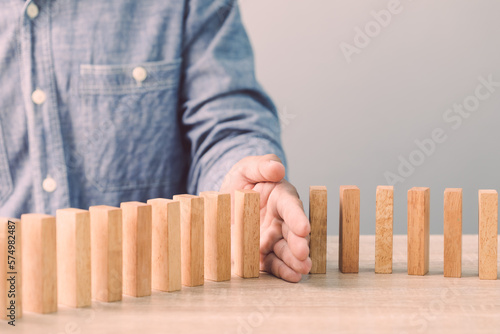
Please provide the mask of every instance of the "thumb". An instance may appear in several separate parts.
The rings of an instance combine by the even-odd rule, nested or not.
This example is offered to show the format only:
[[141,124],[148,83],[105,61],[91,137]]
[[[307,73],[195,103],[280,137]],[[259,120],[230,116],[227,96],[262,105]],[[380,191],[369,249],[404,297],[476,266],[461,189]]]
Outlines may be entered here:
[[267,154],[269,155],[247,157],[243,159],[235,166],[238,173],[250,183],[269,182],[280,182],[285,176],[285,168],[280,159],[274,154]]

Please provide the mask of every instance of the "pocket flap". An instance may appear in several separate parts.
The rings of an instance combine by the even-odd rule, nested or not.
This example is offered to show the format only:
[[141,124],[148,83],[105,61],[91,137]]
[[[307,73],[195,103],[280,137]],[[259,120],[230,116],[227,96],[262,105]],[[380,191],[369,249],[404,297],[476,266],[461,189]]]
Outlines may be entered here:
[[80,65],[80,80],[79,91],[81,95],[109,94],[120,94],[141,93],[154,90],[168,89],[176,86],[178,81],[178,73],[180,60],[170,61],[152,62],[137,64],[115,65],[96,65],[84,64]]

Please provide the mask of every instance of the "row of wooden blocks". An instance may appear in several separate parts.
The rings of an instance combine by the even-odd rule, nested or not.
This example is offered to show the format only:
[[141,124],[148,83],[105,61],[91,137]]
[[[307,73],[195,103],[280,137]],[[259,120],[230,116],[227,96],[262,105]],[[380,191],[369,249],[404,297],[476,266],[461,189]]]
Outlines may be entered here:
[[[231,195],[214,192],[202,192],[200,196],[177,195],[172,199],[151,199],[147,203],[133,202],[122,203],[120,208],[105,206],[92,206],[89,210],[63,209],[57,211],[56,217],[38,214],[24,214],[20,220],[4,219],[0,220],[0,277],[7,277],[0,281],[0,308],[5,311],[13,301],[16,305],[16,318],[21,317],[23,303],[25,310],[40,313],[56,312],[58,303],[74,307],[90,306],[92,299],[109,302],[121,300],[123,294],[139,297],[150,295],[152,289],[163,291],[177,291],[183,286],[201,286],[205,279],[217,281],[229,280],[231,276],[231,239],[233,240],[235,274],[246,278],[259,277],[260,193],[250,190],[235,191],[234,206],[234,235],[231,237]],[[413,188],[408,191],[408,275],[425,275],[429,268],[429,248],[430,188]],[[341,186],[339,213],[339,270],[343,273],[357,273],[359,268],[360,189],[355,186]],[[479,190],[479,278],[484,279],[497,279],[497,228],[498,196],[495,190]],[[446,189],[444,193],[444,276],[461,277],[462,189]],[[375,273],[392,273],[394,192],[391,186],[378,186],[376,193],[376,216]],[[311,274],[326,273],[327,241],[327,189],[323,186],[314,186],[310,188],[309,208],[311,228],[310,240]],[[2,317],[9,317],[8,311],[1,313]],[[15,277],[12,284],[6,279]]]
[[[93,206],[86,210],[70,208],[57,210],[56,217],[42,214],[23,214],[20,219],[0,219],[0,300],[1,318],[13,319],[11,304],[15,305],[15,318],[21,318],[22,310],[43,314],[57,311],[58,304],[74,307],[85,307],[91,305],[92,299],[107,302],[120,301],[123,294],[138,297],[150,295],[152,289],[169,292],[179,290],[183,286],[198,286],[204,284],[204,280],[224,281],[231,279],[231,195],[215,192],[202,192],[200,196],[188,195],[176,195],[172,199],[152,199],[145,202],[123,202],[120,207],[102,206]],[[235,191],[233,244],[234,250],[234,273],[244,278],[259,277],[260,193],[250,190]]]
[[[429,272],[430,200],[430,189],[425,187],[413,187],[408,192],[407,270],[409,275],[424,275]],[[339,270],[343,273],[358,273],[359,267],[360,189],[355,186],[340,186],[339,220]],[[479,190],[479,215],[478,219],[479,233],[478,271],[480,279],[497,279],[497,255],[498,195],[496,190]],[[462,249],[462,188],[447,188],[444,192],[444,277],[461,277]],[[376,192],[375,273],[392,273],[394,191],[392,186],[378,186]],[[311,229],[310,256],[313,263],[311,273],[326,273],[327,199],[326,187],[310,187],[310,217]]]

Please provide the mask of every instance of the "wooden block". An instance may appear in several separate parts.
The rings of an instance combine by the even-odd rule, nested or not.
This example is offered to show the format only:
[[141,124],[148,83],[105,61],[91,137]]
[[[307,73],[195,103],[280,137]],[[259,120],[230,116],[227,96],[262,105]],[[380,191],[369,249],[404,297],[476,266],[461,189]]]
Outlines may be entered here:
[[235,252],[234,265],[236,275],[245,278],[254,278],[259,277],[260,267],[259,263],[260,259],[260,193],[252,190],[236,190],[234,194],[234,206]]
[[311,228],[310,237],[310,257],[312,262],[312,266],[310,272],[312,274],[326,274],[327,246],[327,188],[324,186],[311,186],[309,189],[309,215]]
[[101,205],[99,206],[93,206],[89,208],[90,215],[91,237],[91,256],[92,298],[99,301],[107,302],[122,301],[122,238],[122,210],[116,207]]
[[444,277],[461,277],[462,247],[462,188],[446,188],[444,192]]
[[413,187],[408,192],[408,210],[407,214],[408,218],[408,255],[408,275],[425,275],[429,270],[429,234],[430,206],[430,189],[426,187]]
[[339,270],[343,273],[358,273],[359,269],[359,245],[360,223],[360,191],[358,187],[350,185],[352,186],[340,186],[339,217]]
[[204,198],[197,196],[185,194],[183,195],[175,195],[173,199],[180,201],[181,219],[181,262],[182,284],[189,287],[204,285]]
[[170,292],[180,290],[182,285],[181,278],[181,243],[180,220],[180,202],[168,199],[159,198],[146,201],[152,208],[152,288],[157,290]]
[[54,216],[42,214],[23,214],[21,217],[22,241],[22,267],[23,277],[22,284],[23,296],[23,307],[25,311],[39,313],[43,314],[56,312],[58,299],[57,294],[57,271],[56,238],[56,221]]
[[386,274],[392,273],[393,239],[393,228],[394,192],[393,186],[378,186],[376,190],[376,225],[375,248],[375,273]]
[[498,195],[496,190],[479,190],[479,247],[478,251],[479,261],[479,279],[497,280],[497,251],[498,239],[497,235],[498,215]]
[[211,191],[199,193],[204,199],[204,271],[205,279],[216,281],[223,281],[230,280],[231,276],[231,198],[230,194],[222,193]]
[[91,269],[90,246],[90,216],[88,211],[74,208],[58,209],[56,213],[57,248],[58,302],[69,307],[85,307],[91,305]]
[[135,297],[151,296],[152,272],[152,210],[151,205],[144,203],[132,201],[134,202],[125,202],[121,203],[121,207],[123,216],[123,293]]
[[15,325],[15,320],[22,318],[22,238],[21,225],[19,219],[7,218],[0,218],[0,319],[6,320]]

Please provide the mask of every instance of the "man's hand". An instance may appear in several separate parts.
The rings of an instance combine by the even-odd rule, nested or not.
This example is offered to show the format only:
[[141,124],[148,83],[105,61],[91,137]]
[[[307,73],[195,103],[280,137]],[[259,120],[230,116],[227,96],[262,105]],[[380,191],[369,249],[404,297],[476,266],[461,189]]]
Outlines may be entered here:
[[260,192],[261,237],[260,242],[260,269],[291,282],[297,282],[301,280],[301,274],[308,274],[311,268],[311,260],[309,256],[308,236],[310,232],[310,223],[304,212],[302,203],[294,186],[284,179],[285,173],[285,167],[276,155],[271,155],[246,157],[233,166],[223,181],[220,191],[231,193],[233,199],[235,190],[242,189],[251,189]]

